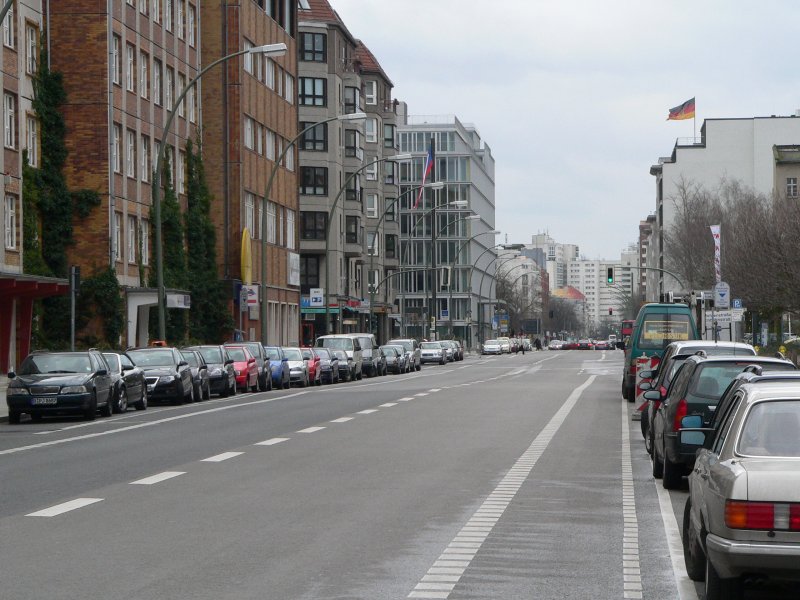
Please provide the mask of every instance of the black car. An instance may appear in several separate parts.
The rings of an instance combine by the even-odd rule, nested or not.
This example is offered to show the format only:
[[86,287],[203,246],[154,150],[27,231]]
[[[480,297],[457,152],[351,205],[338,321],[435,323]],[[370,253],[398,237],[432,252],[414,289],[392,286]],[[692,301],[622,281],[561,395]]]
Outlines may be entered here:
[[200,353],[194,350],[182,349],[181,354],[188,363],[191,370],[193,386],[193,401],[197,402],[201,400],[206,400],[210,398],[210,384],[207,364]]
[[228,354],[226,348],[221,345],[202,345],[186,347],[185,350],[194,350],[199,352],[206,363],[211,393],[220,395],[224,397],[236,394],[236,382],[233,361]]
[[114,402],[112,408],[114,413],[122,413],[126,411],[129,405],[133,405],[137,410],[145,410],[147,406],[147,392],[144,371],[135,365],[125,353],[103,352],[113,378],[113,394]]
[[134,362],[144,370],[147,386],[147,393],[150,400],[166,400],[179,405],[192,400],[193,386],[191,370],[187,362],[183,357],[178,349],[167,347],[154,347],[129,350],[128,355]]
[[[663,486],[667,489],[676,489],[680,484],[683,476],[689,473],[694,465],[696,449],[683,448],[677,439],[685,417],[700,417],[702,422],[710,421],[724,392],[737,375],[748,369],[759,367],[764,371],[793,371],[797,369],[794,364],[786,360],[753,356],[716,356],[708,358],[704,356],[695,355],[685,359],[673,379],[666,395],[653,420],[653,475],[657,478],[663,478]],[[644,393],[645,400],[656,400],[661,398],[659,390],[651,390]]]
[[9,420],[10,424],[18,424],[22,413],[28,413],[33,421],[39,421],[43,416],[77,412],[89,420],[93,420],[99,408],[103,416],[110,416],[113,408],[113,379],[106,361],[102,354],[95,350],[71,352],[55,352],[41,351],[32,353],[24,359],[18,371],[10,371],[8,375],[10,382],[6,394]]
[[340,379],[339,364],[339,359],[331,349],[327,348],[314,348],[314,352],[319,356],[320,362],[321,381],[324,383],[339,383]]

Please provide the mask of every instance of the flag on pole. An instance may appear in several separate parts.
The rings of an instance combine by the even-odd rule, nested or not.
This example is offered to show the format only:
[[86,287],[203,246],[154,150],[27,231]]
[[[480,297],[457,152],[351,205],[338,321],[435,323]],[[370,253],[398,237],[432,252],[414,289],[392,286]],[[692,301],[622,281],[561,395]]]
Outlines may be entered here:
[[682,120],[695,118],[695,98],[691,98],[680,105],[670,109],[667,120]]
[[714,242],[714,256],[715,278],[717,283],[721,282],[721,225],[711,225],[710,227]]
[[429,145],[428,153],[425,160],[423,171],[422,181],[416,201],[414,204],[413,209],[417,208],[423,196],[424,192],[424,186],[427,178],[430,174],[432,170],[434,158],[433,157],[433,146]]

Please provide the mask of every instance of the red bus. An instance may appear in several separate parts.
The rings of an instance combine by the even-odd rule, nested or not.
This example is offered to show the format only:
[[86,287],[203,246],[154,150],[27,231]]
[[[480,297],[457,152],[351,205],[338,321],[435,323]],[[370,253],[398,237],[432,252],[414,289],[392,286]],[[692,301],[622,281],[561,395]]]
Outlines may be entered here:
[[635,320],[623,320],[621,323],[621,332],[620,330],[621,337],[621,341],[625,341],[628,337],[632,336]]

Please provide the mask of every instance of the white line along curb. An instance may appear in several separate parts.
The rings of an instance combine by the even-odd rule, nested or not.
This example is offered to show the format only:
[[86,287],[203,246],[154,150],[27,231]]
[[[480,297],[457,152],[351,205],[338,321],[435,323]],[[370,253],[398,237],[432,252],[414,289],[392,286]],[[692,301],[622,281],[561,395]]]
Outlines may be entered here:
[[407,597],[411,598],[447,599],[470,563],[515,495],[518,491],[582,394],[594,381],[596,376],[592,375],[580,386],[574,389],[562,406],[541,431],[526,451],[518,460],[439,557]]
[[631,459],[628,402],[623,399],[622,410],[622,446],[621,459],[623,522],[624,526],[623,533],[622,563],[623,567],[623,599],[643,599],[643,592],[639,556],[638,521],[636,511]]

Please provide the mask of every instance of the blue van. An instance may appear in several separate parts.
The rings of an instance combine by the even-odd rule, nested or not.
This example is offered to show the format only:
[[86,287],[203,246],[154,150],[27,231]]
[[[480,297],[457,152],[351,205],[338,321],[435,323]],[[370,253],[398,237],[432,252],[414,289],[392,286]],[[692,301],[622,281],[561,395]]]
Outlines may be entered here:
[[650,303],[642,306],[636,319],[630,339],[625,345],[625,359],[623,367],[622,396],[630,402],[635,402],[636,360],[643,356],[660,359],[668,345],[673,342],[699,339],[697,327],[691,308],[685,304]]

